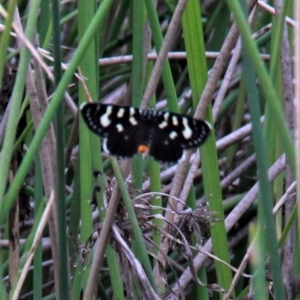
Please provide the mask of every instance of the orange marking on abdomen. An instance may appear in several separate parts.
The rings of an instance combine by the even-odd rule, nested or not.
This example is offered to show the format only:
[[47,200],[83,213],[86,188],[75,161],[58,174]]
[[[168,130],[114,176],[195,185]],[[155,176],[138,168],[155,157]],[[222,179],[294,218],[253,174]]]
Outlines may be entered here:
[[146,153],[148,150],[148,146],[143,144],[142,144],[138,146],[138,152],[141,153]]

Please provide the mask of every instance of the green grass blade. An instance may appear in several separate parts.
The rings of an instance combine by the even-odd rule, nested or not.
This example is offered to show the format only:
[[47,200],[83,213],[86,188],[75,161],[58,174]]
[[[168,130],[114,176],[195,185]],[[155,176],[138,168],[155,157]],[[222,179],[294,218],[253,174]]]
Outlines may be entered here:
[[[164,85],[165,90],[168,103],[168,107],[170,111],[178,113],[179,111],[177,100],[177,96],[169,62],[166,61],[163,68],[162,73],[162,78]],[[150,0],[146,0],[145,5],[147,10],[149,21],[152,31],[154,44],[157,51],[158,52],[162,46],[163,38],[156,9],[155,8],[154,1]]]
[[248,54],[254,67],[258,77],[260,81],[261,88],[266,100],[269,104],[273,114],[276,119],[277,124],[282,124],[278,128],[278,134],[280,139],[282,143],[283,148],[285,151],[292,170],[295,175],[295,152],[293,143],[291,138],[290,133],[286,124],[283,112],[281,108],[279,96],[276,93],[273,85],[265,67],[261,59],[257,48],[251,36],[251,32],[241,8],[240,3],[236,0],[227,0],[227,3],[231,10],[233,14],[238,27],[241,33],[242,38],[245,46],[247,48]]
[[285,296],[282,279],[280,262],[279,257],[275,223],[272,211],[273,201],[270,184],[268,178],[268,168],[265,143],[263,137],[260,122],[260,112],[258,98],[258,93],[256,89],[255,75],[254,72],[252,62],[249,58],[248,50],[245,45],[243,57],[244,59],[244,69],[248,71],[246,73],[245,71],[246,85],[252,125],[253,140],[256,153],[259,181],[259,220],[261,228],[265,228],[267,229],[261,233],[264,235],[267,250],[271,258],[270,265],[274,283],[274,293],[276,299],[284,299]]
[[[9,117],[6,129],[6,134],[3,142],[3,146],[0,155],[0,163],[1,167],[0,180],[0,208],[1,212],[4,203],[3,198],[5,191],[7,182],[9,167],[11,159],[13,144],[15,139],[15,135],[18,122],[19,112],[21,105],[25,84],[26,75],[30,59],[30,54],[28,49],[24,47],[20,53],[20,58],[16,80],[12,96],[11,103],[11,108]],[[39,11],[40,0],[35,0],[31,2],[25,33],[26,37],[32,42],[35,32],[35,24],[37,20]],[[4,209],[6,216],[9,212]]]
[[[133,13],[132,18],[133,35],[132,48],[133,59],[132,66],[132,104],[135,108],[140,106],[143,93],[144,79],[145,74],[144,69],[144,59],[143,57],[145,44],[144,35],[145,28],[144,7],[144,3],[138,0],[134,0],[132,4],[132,9]],[[140,190],[142,186],[142,169],[143,165],[142,156],[138,155],[139,156],[134,157],[132,163],[132,169],[135,187]]]
[[119,185],[120,189],[123,199],[125,205],[128,213],[129,219],[131,223],[134,235],[136,242],[139,246],[140,251],[141,263],[144,267],[149,280],[154,290],[156,290],[155,282],[153,277],[152,270],[147,250],[145,246],[141,231],[134,210],[127,188],[122,175],[120,171],[119,167],[115,158],[111,158],[111,161],[115,176]]
[[[64,106],[62,102],[57,110],[55,119],[56,147],[56,180],[55,185],[56,193],[58,224],[58,262],[59,270],[58,274],[59,278],[59,291],[56,291],[61,299],[69,299],[69,276],[68,267],[67,244],[67,238],[66,233],[67,233],[65,197],[65,173],[64,150]],[[53,43],[54,49],[53,53],[54,59],[54,71],[55,83],[57,86],[62,76],[61,65],[60,21],[59,4],[58,0],[52,0],[53,36]]]
[[[193,96],[194,108],[197,104],[197,99],[199,99],[207,79],[207,74],[203,33],[201,19],[201,13],[198,1],[189,0],[183,19],[183,26],[185,42],[187,54],[188,65]],[[207,141],[201,148],[201,161],[205,194],[209,202],[209,206],[211,210],[220,213],[220,219],[223,220],[222,198],[219,174],[218,161],[214,133],[212,132]],[[211,234],[213,245],[215,255],[224,261],[229,262],[229,254],[227,249],[226,230],[223,222],[218,222],[211,229]],[[219,284],[226,289],[230,286],[231,278],[231,271],[222,264],[216,262],[215,264]],[[208,120],[212,121],[211,110],[210,108],[208,114]]]
[[[12,24],[14,13],[15,8],[17,3],[17,0],[12,0],[14,1],[9,1],[8,4],[7,16],[5,20],[5,28],[1,37],[0,44],[0,86],[2,86],[3,73],[6,61],[7,51],[9,45],[11,29],[12,29]],[[3,7],[1,7],[2,11]]]

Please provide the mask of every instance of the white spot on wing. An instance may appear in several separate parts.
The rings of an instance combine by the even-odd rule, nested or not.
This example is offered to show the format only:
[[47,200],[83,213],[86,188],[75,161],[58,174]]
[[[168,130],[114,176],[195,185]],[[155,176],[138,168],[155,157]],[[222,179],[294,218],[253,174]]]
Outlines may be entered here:
[[100,124],[104,127],[108,127],[111,123],[111,119],[110,121],[109,117],[112,112],[113,108],[112,106],[107,106],[105,114],[100,117]]
[[133,116],[129,118],[129,122],[134,126],[138,124],[138,123],[134,117]]
[[107,138],[106,138],[104,139],[103,140],[102,144],[104,152],[106,152],[108,155],[110,152],[107,147]]
[[165,121],[164,121],[158,125],[160,129],[162,129],[166,127],[167,127],[168,123]]
[[170,114],[169,112],[165,112],[163,116],[166,122],[169,118]]
[[135,108],[134,107],[130,107],[130,116],[133,116],[135,113]]
[[120,108],[117,114],[118,119],[119,118],[122,118],[124,116],[125,110],[124,108]]
[[184,127],[184,131],[183,129],[182,133],[185,139],[190,139],[192,135],[192,131],[188,124],[188,119],[184,117],[182,119],[182,123]]
[[172,131],[169,136],[171,136],[169,137],[173,140],[179,135],[174,131]]
[[118,132],[122,132],[124,130],[124,126],[123,128],[122,124],[117,124],[116,127],[118,131]]
[[178,126],[178,120],[177,116],[173,115],[175,116],[172,116],[172,122],[174,126]]

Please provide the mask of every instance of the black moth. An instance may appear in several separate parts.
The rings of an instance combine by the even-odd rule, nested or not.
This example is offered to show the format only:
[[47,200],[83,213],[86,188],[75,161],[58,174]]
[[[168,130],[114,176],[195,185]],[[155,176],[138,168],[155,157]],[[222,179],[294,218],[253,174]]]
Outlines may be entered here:
[[82,115],[89,129],[98,135],[103,139],[103,150],[108,153],[119,158],[128,158],[132,157],[137,153],[141,153],[148,152],[151,157],[160,162],[170,163],[179,161],[183,156],[185,150],[196,148],[204,142],[208,136],[211,128],[207,122],[195,119],[191,117],[169,112],[150,110],[140,110],[133,107],[101,104],[97,103],[84,103],[81,107]]

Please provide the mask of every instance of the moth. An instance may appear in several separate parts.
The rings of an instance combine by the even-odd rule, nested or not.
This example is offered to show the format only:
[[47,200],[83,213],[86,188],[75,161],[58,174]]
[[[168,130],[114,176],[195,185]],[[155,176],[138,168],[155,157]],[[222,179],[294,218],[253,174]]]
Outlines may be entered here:
[[210,124],[205,121],[195,119],[191,117],[170,112],[151,110],[141,110],[134,107],[95,103],[84,103],[81,107],[82,117],[90,130],[102,138],[102,145],[105,152],[118,158],[130,158],[139,153],[147,153],[156,160],[163,163],[167,163],[178,162],[183,156],[185,151],[191,149],[196,148],[205,142],[211,130]]

